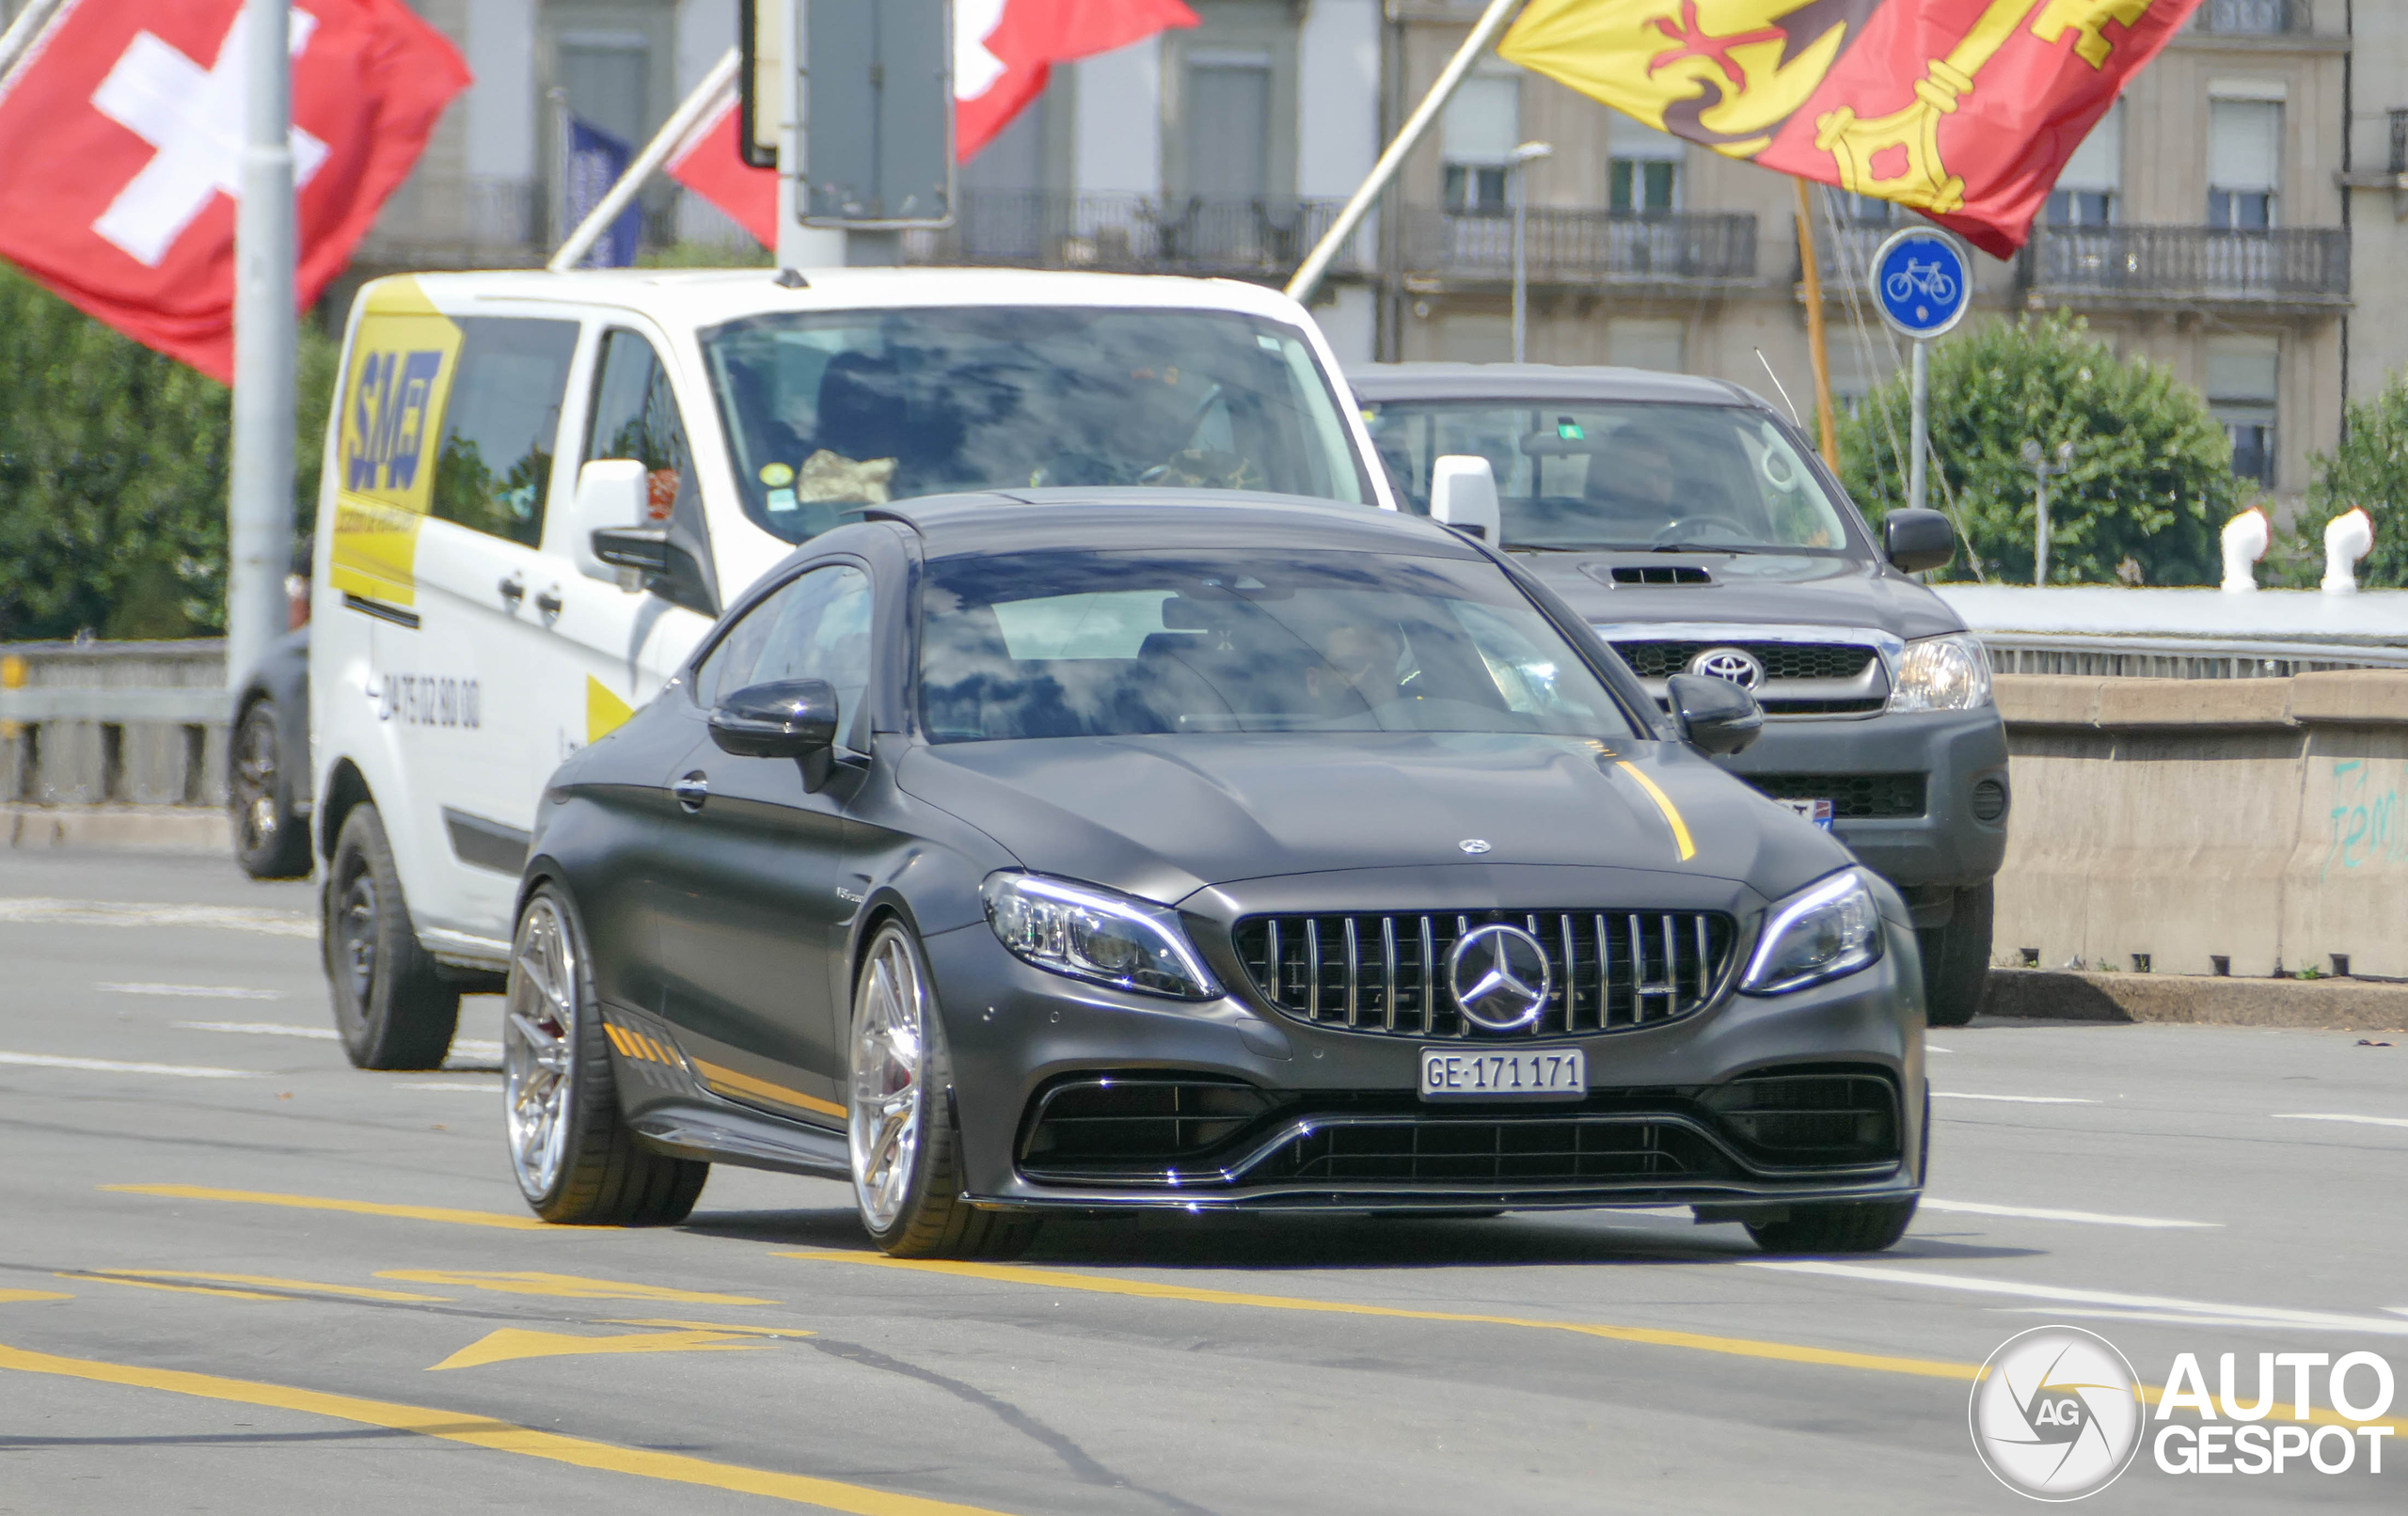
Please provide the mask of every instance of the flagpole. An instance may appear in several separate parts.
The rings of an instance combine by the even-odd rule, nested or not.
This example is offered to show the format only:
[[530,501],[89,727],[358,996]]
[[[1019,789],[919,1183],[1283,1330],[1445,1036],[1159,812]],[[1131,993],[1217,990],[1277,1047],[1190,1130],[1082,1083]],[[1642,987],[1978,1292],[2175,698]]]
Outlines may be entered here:
[[1491,0],[1473,29],[1365,179],[1287,285],[1284,292],[1299,302],[1310,299],[1336,257],[1401,167],[1405,157],[1419,144],[1466,73],[1519,8],[1523,0]]
[[8,75],[30,50],[38,37],[54,15],[63,8],[67,0],[32,0],[0,34],[0,82],[4,82]]
[[740,66],[738,50],[731,48],[694,88],[587,216],[572,230],[546,264],[547,270],[557,272],[575,268],[639,194],[649,176],[662,166],[690,133],[733,94]]
[[1840,466],[1828,355],[1825,311],[1822,299],[1818,254],[1808,184],[1804,178],[1793,178],[1797,202],[1797,220],[1814,392],[1818,414],[1820,452],[1828,466],[1836,473]]
[[292,564],[297,338],[295,192],[291,145],[290,0],[247,0],[245,9],[246,134],[240,167],[241,197],[237,210],[233,400],[226,600],[226,675],[230,687],[239,687],[288,624],[290,614],[284,582]]

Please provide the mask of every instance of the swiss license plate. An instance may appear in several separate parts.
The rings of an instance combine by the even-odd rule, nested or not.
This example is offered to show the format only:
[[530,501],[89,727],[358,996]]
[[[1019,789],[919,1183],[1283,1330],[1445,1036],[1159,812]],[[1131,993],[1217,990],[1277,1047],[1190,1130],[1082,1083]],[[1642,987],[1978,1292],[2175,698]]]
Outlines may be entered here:
[[1545,1047],[1499,1050],[1470,1048],[1421,1048],[1419,1091],[1423,1100],[1540,1098],[1578,1098],[1586,1094],[1584,1051],[1577,1047]]
[[1833,801],[1828,798],[1782,798],[1779,803],[1792,810],[1801,817],[1827,830],[1831,829],[1833,814]]

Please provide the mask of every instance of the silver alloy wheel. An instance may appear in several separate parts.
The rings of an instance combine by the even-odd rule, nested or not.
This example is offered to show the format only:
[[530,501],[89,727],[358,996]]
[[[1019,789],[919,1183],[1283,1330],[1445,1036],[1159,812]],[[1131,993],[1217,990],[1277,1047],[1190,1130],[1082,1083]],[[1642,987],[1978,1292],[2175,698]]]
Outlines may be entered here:
[[523,1191],[531,1197],[548,1196],[558,1180],[565,1150],[573,1098],[572,1050],[577,1025],[577,965],[567,927],[554,900],[540,894],[531,901],[520,923],[508,984],[504,1034],[506,1119],[512,1161]]
[[882,1233],[893,1227],[903,1209],[914,1177],[925,1102],[927,993],[909,939],[898,929],[890,929],[879,938],[863,977],[853,1027],[848,1132],[852,1174],[860,1208],[872,1230]]

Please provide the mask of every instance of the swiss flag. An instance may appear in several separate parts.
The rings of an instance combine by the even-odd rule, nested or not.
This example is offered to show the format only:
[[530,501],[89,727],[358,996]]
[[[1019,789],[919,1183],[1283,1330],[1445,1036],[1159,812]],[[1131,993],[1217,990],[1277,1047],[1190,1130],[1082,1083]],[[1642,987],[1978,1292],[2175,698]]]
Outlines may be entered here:
[[[141,342],[230,384],[235,259],[234,233],[245,113],[244,5],[235,0],[70,0],[0,87],[0,253],[71,304]],[[342,268],[386,200],[416,164],[443,108],[471,78],[455,49],[399,0],[295,0],[289,9],[300,305],[310,305]]]
[[[1180,0],[956,0],[953,71],[957,159],[966,163],[1006,128],[1016,115],[1047,86],[1052,65],[1108,52],[1169,29],[1196,26],[1199,18]],[[732,85],[725,102],[673,150],[667,166],[670,175],[719,207],[768,246],[776,245],[776,179],[774,170],[750,168],[739,156],[737,100]]]

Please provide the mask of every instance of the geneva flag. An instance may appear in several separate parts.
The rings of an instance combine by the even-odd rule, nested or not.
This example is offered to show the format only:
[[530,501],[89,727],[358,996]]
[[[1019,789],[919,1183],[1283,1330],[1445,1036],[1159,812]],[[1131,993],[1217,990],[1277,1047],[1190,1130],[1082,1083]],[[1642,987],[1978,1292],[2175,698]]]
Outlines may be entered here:
[[2020,247],[2062,167],[2123,87],[2188,18],[2200,0],[1532,0],[1497,47],[1499,54],[1648,123],[1735,158],[1913,208],[2002,259]]
[[[81,309],[141,342],[224,381],[231,379],[235,199],[240,188],[246,76],[242,0],[69,0],[0,87],[0,254]],[[419,157],[445,104],[470,81],[458,53],[399,0],[297,0],[288,9],[298,242],[297,292],[303,307],[317,300]]]

